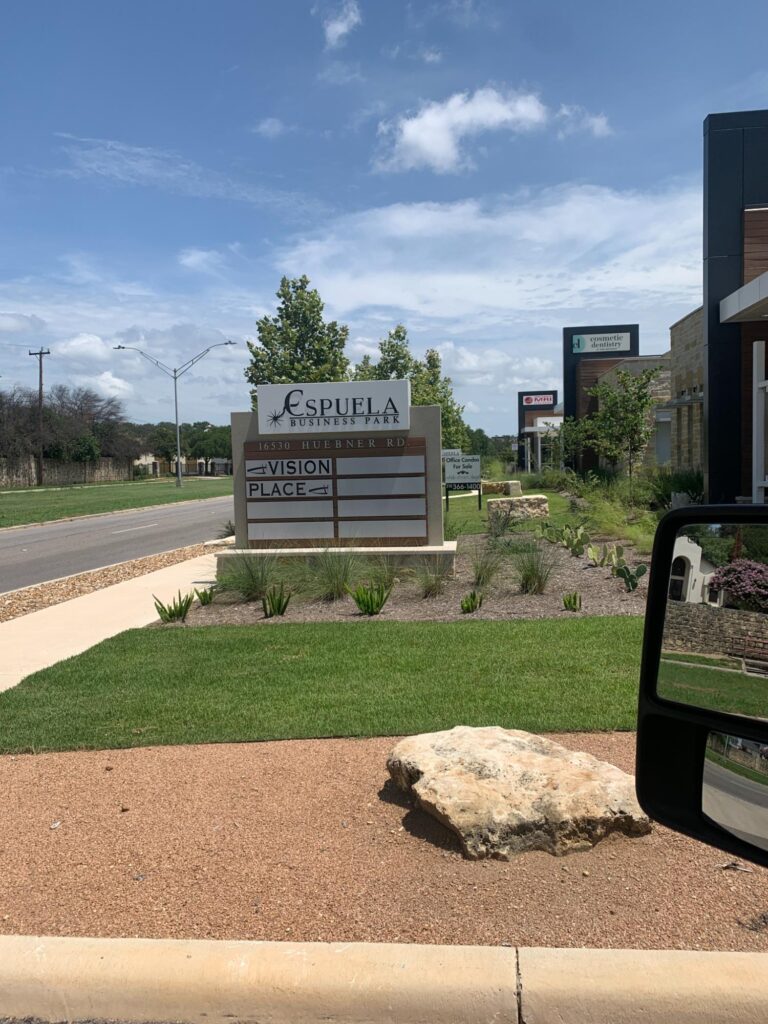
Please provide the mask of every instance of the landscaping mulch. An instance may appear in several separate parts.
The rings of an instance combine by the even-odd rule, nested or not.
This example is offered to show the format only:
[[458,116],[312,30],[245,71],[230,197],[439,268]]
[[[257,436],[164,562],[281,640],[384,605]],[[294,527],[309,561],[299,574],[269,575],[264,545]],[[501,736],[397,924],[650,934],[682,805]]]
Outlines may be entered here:
[[[650,836],[632,839],[614,833],[590,851],[557,858],[542,852],[526,853],[509,862],[464,860],[454,836],[426,814],[413,808],[388,780],[385,762],[396,738],[364,740],[320,740],[135,749],[0,757],[3,826],[0,832],[0,932],[17,934],[323,941],[367,941],[768,951],[768,869],[735,870],[730,856],[656,826]],[[569,748],[587,751],[631,773],[634,760],[633,734],[570,734],[551,737]]]
[[[513,565],[508,557],[493,584],[485,589],[482,608],[470,615],[463,615],[460,608],[461,598],[473,589],[473,553],[481,549],[486,540],[480,536],[462,536],[458,542],[455,576],[447,579],[443,595],[423,599],[416,581],[406,573],[395,585],[387,603],[378,618],[387,621],[453,621],[461,619],[507,620],[512,618],[527,619],[615,615],[644,615],[649,575],[642,576],[636,591],[628,594],[622,580],[611,576],[607,568],[592,567],[586,556],[574,557],[562,546],[542,542],[545,552],[553,559],[554,569],[543,595],[527,595],[520,593]],[[273,625],[280,622],[359,621],[363,619],[351,597],[331,602],[311,599],[307,594],[298,593],[293,596],[285,618],[265,619],[260,602],[243,602],[227,594],[218,594],[213,604],[203,607],[195,606],[186,620],[188,625],[248,625],[261,622]],[[581,613],[564,610],[562,594],[577,591],[583,596]],[[629,564],[640,561],[625,547],[625,556]]]

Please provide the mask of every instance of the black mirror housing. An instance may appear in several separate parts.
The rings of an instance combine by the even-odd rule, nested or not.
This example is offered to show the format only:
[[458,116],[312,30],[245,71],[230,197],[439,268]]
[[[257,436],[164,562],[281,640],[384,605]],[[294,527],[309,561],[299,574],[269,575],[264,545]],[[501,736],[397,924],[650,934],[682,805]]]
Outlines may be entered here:
[[[669,512],[660,522],[654,542],[643,645],[638,714],[636,770],[637,798],[647,814],[663,825],[749,861],[768,867],[768,842],[762,848],[747,838],[753,830],[743,826],[750,808],[738,792],[729,798],[739,813],[740,828],[731,831],[717,824],[703,809],[706,771],[722,771],[726,760],[711,751],[713,734],[733,739],[755,750],[768,750],[768,677],[758,683],[765,686],[765,717],[755,717],[681,703],[659,694],[659,680],[671,575],[677,540],[685,528],[702,526],[709,530],[764,527],[768,533],[768,506],[730,505],[726,506],[693,506]],[[757,799],[764,799],[768,815],[768,766],[762,794],[762,780],[752,771]],[[748,769],[737,766],[740,777],[731,780],[746,792],[750,780],[743,781]],[[728,671],[736,681],[736,671],[720,669],[724,688],[730,683]],[[708,613],[715,629],[719,620],[717,609]],[[695,672],[696,664],[686,664],[683,671]],[[708,757],[718,758],[713,766],[706,761]],[[689,663],[694,663],[697,658],[688,656]]]

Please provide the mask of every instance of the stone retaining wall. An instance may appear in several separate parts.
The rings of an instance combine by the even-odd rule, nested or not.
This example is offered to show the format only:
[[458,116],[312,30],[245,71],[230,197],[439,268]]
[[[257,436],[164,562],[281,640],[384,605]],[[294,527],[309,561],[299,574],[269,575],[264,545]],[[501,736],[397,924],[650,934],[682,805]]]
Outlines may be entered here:
[[[101,458],[92,462],[66,462],[48,459],[43,459],[44,477],[44,486],[65,486],[75,484],[126,481],[133,479],[133,464],[130,458]],[[32,456],[16,460],[0,459],[0,488],[24,488],[37,486],[36,460]]]
[[728,608],[720,608],[703,604],[668,601],[667,606],[663,642],[664,650],[709,654],[723,654],[741,657],[752,652],[768,652],[768,615]]

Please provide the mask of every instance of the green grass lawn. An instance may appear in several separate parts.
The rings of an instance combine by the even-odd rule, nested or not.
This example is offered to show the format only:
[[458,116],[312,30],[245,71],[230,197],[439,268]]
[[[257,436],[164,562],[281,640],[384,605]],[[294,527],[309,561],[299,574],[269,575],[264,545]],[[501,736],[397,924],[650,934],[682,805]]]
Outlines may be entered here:
[[46,522],[57,519],[158,505],[202,498],[231,495],[233,486],[231,477],[185,479],[181,488],[177,488],[173,478],[105,484],[85,485],[48,489],[16,491],[12,490],[0,491],[0,527]]
[[450,728],[457,724],[494,725],[536,731],[629,730],[634,728],[643,622],[635,616],[510,622],[410,623],[363,622],[134,630],[123,633],[82,654],[27,678],[19,686],[0,695],[0,752],[117,748],[153,745],[342,736],[399,735]]
[[741,672],[690,664],[665,659],[661,661],[657,688],[659,696],[669,700],[723,712],[760,717],[764,717],[768,692],[768,678],[747,675]]
[[[482,509],[478,509],[476,496],[459,496],[461,492],[451,492],[444,528],[446,539],[455,539],[458,535],[486,533],[487,529],[487,499],[503,498],[503,495],[483,495],[482,500]],[[535,493],[543,493],[548,498],[550,511],[550,522],[559,526],[574,520],[574,516],[570,513],[568,500],[563,496],[555,492],[536,491]],[[529,530],[532,520],[527,520],[516,525],[514,529]],[[445,517],[445,503],[443,499],[444,511]]]

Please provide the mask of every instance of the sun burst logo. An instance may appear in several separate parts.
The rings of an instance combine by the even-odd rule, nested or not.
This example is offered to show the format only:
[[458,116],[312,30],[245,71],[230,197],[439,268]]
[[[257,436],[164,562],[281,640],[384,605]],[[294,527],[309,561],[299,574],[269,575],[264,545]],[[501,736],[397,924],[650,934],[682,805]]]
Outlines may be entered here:
[[269,414],[268,420],[270,427],[276,427],[280,424],[282,419],[285,414],[285,408],[281,411],[274,411]]

